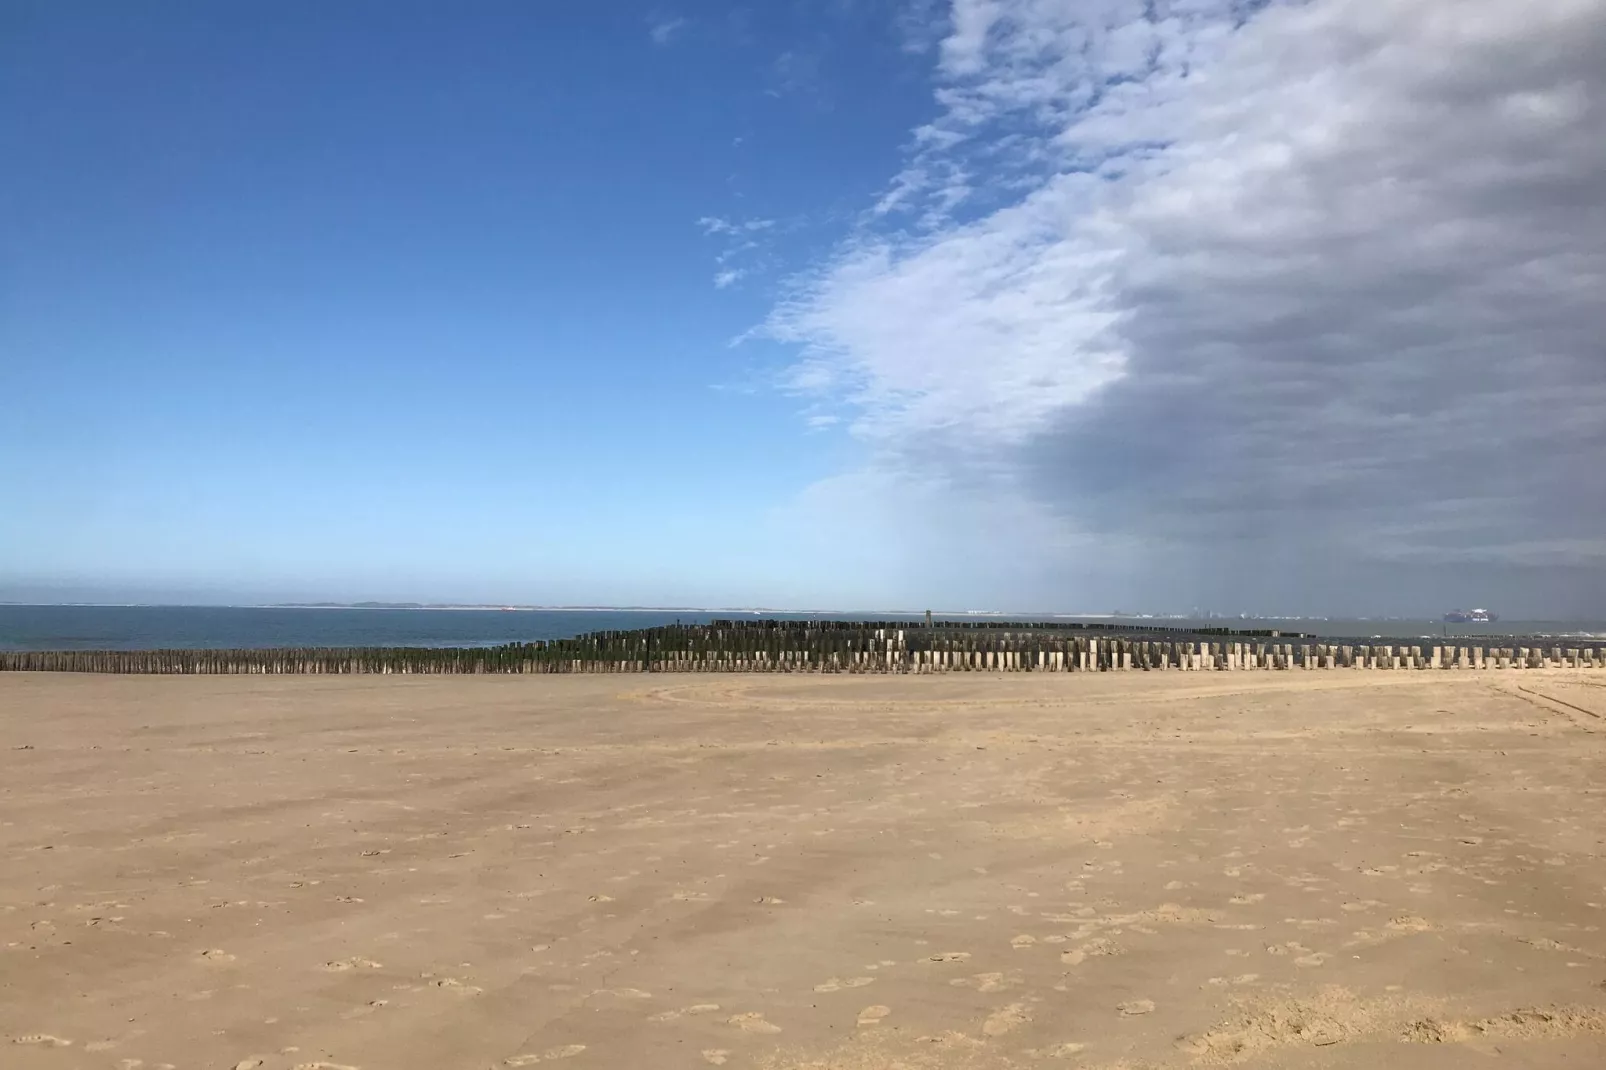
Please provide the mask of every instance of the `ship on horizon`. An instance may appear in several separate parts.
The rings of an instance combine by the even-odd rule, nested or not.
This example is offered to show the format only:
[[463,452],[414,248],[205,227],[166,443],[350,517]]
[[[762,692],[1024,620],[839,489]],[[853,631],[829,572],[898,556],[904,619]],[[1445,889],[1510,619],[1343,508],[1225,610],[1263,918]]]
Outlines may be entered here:
[[1499,614],[1482,608],[1476,608],[1468,612],[1457,609],[1445,614],[1442,620],[1446,623],[1489,623],[1498,622]]

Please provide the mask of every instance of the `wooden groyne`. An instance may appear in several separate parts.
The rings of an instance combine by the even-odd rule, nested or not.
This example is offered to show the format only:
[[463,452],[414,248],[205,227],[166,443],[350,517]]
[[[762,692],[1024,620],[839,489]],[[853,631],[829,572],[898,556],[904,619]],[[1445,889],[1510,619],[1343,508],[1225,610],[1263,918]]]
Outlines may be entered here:
[[914,673],[991,672],[1223,671],[1347,669],[1400,670],[1502,670],[1557,668],[1606,669],[1606,643],[1515,640],[1501,647],[1473,641],[1363,643],[1260,631],[1132,629],[1106,625],[983,622],[922,625],[898,622],[741,620],[590,633],[572,638],[488,647],[203,649],[0,652],[0,670],[145,674],[490,674],[695,672]]

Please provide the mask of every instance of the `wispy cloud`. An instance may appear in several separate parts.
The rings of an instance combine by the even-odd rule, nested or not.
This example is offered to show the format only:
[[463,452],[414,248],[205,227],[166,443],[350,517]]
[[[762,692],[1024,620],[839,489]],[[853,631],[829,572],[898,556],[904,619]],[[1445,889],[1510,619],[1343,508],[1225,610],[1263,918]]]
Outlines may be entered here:
[[770,87],[764,91],[770,96],[798,98],[825,110],[834,103],[823,70],[823,58],[819,52],[810,49],[794,48],[779,53],[770,65]]
[[[935,62],[939,116],[912,134],[910,156],[865,226],[795,288],[770,319],[769,333],[802,348],[795,378],[849,409],[871,459],[859,485],[945,486],[927,504],[1014,501],[1048,545],[1090,537],[1111,554],[1146,545],[1157,556],[1130,559],[1150,597],[1179,574],[1161,558],[1184,546],[1212,556],[1211,584],[1308,605],[1366,595],[1444,598],[1470,578],[1567,599],[1581,568],[1606,602],[1606,366],[1598,348],[1606,323],[1606,8],[1594,0],[1253,0],[954,0]],[[1319,562],[1289,571],[1265,566],[1271,560]]]
[[893,24],[901,42],[902,51],[913,54],[925,53],[937,47],[949,32],[948,6],[941,0],[904,0],[893,12]]
[[769,229],[776,225],[773,219],[753,219],[734,221],[719,217],[704,216],[697,221],[697,225],[707,235],[742,236]]
[[697,225],[705,236],[721,239],[722,247],[713,259],[717,269],[712,281],[716,289],[726,289],[752,274],[756,265],[760,262],[762,246],[758,236],[776,227],[776,220],[760,218],[733,220],[721,217],[706,216],[697,220]]
[[689,25],[689,21],[684,17],[656,15],[649,19],[648,31],[651,41],[658,46],[666,46],[673,42]]

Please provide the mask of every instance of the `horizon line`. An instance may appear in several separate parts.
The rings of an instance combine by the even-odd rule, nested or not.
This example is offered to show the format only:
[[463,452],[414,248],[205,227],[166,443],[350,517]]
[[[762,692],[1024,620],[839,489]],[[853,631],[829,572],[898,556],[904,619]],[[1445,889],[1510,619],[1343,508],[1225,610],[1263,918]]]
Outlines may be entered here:
[[[255,609],[463,611],[502,612],[594,612],[782,614],[786,615],[873,614],[919,617],[927,613],[946,618],[1044,618],[1106,620],[1333,621],[1383,621],[1444,623],[1440,617],[1407,615],[1255,614],[1196,614],[1172,612],[1074,612],[1054,611],[953,609],[831,608],[792,608],[743,606],[557,605],[509,603],[438,603],[366,601],[352,602],[244,602],[42,601],[0,599],[0,606],[32,608],[197,608]],[[1493,623],[1522,620],[1528,623],[1592,623],[1593,618],[1512,618]]]

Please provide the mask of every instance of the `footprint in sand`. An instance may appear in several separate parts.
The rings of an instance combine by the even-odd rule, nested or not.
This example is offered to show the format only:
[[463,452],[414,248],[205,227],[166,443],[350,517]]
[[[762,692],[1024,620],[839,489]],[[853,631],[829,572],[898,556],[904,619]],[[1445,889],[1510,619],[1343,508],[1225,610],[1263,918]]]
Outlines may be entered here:
[[971,958],[971,953],[965,952],[942,952],[927,957],[924,961],[936,963],[947,962],[962,962]]
[[1012,947],[1019,949],[1030,947],[1037,943],[1037,937],[1027,934],[1023,934],[1013,937],[1011,942]]
[[1045,1050],[1043,1054],[1050,1058],[1071,1058],[1085,1050],[1086,1044],[1074,1042],[1065,1042]]
[[781,1032],[781,1027],[767,1021],[761,1012],[747,1012],[732,1016],[726,1020],[728,1024],[735,1026],[745,1032],[764,1035],[769,1035]]
[[972,987],[981,993],[991,993],[1023,983],[1021,975],[1017,972],[1006,975],[1000,972],[981,973],[968,978],[956,978],[949,981],[950,985],[956,987]]
[[1255,983],[1259,979],[1259,975],[1254,973],[1240,974],[1232,978],[1220,977],[1212,977],[1207,980],[1207,984],[1219,987],[1231,984],[1236,985],[1243,985]]
[[1406,915],[1393,918],[1386,924],[1385,928],[1396,932],[1419,933],[1436,931],[1439,927],[1426,919],[1412,915]]
[[366,1016],[388,1005],[388,1001],[383,999],[375,999],[363,1006],[354,1008],[341,1013],[341,1019],[350,1020]]
[[568,1058],[578,1055],[587,1050],[585,1044],[570,1044],[550,1048],[540,1053],[533,1053],[514,1056],[504,1060],[503,1065],[511,1067],[523,1067],[546,1061]]
[[327,971],[334,972],[343,972],[355,969],[382,969],[382,964],[373,960],[362,958],[349,958],[347,959],[330,961],[323,963],[322,968]]
[[1078,948],[1063,952],[1060,957],[1062,963],[1066,965],[1078,965],[1090,957],[1107,957],[1123,954],[1125,949],[1117,943],[1107,938],[1099,937],[1088,941]]
[[1001,1036],[1030,1021],[1031,1017],[1022,1004],[1016,1003],[996,1010],[986,1019],[982,1026],[982,1033],[989,1037]]
[[1341,905],[1340,909],[1349,912],[1361,912],[1381,907],[1385,904],[1377,900],[1368,899],[1354,902],[1347,902]]
[[724,1049],[706,1049],[701,1052],[702,1058],[711,1065],[719,1066],[724,1064],[727,1060],[729,1055],[729,1051]]
[[37,1046],[55,1048],[61,1048],[71,1046],[74,1041],[48,1034],[26,1034],[13,1038],[12,1043],[20,1045]]
[[1156,1005],[1152,1000],[1144,999],[1123,1002],[1117,1005],[1117,1009],[1122,1017],[1128,1017],[1144,1015],[1154,1012]]
[[648,1020],[654,1022],[666,1022],[678,1019],[684,1015],[696,1015],[714,1012],[720,1010],[720,1005],[715,1003],[700,1003],[676,1010],[669,1010],[649,1016]]
[[569,1044],[550,1048],[542,1053],[544,1059],[549,1060],[568,1058],[576,1056],[584,1052],[587,1046],[583,1044]]
[[883,1005],[872,1005],[860,1011],[856,1020],[856,1026],[865,1027],[878,1025],[891,1013],[891,1009]]

